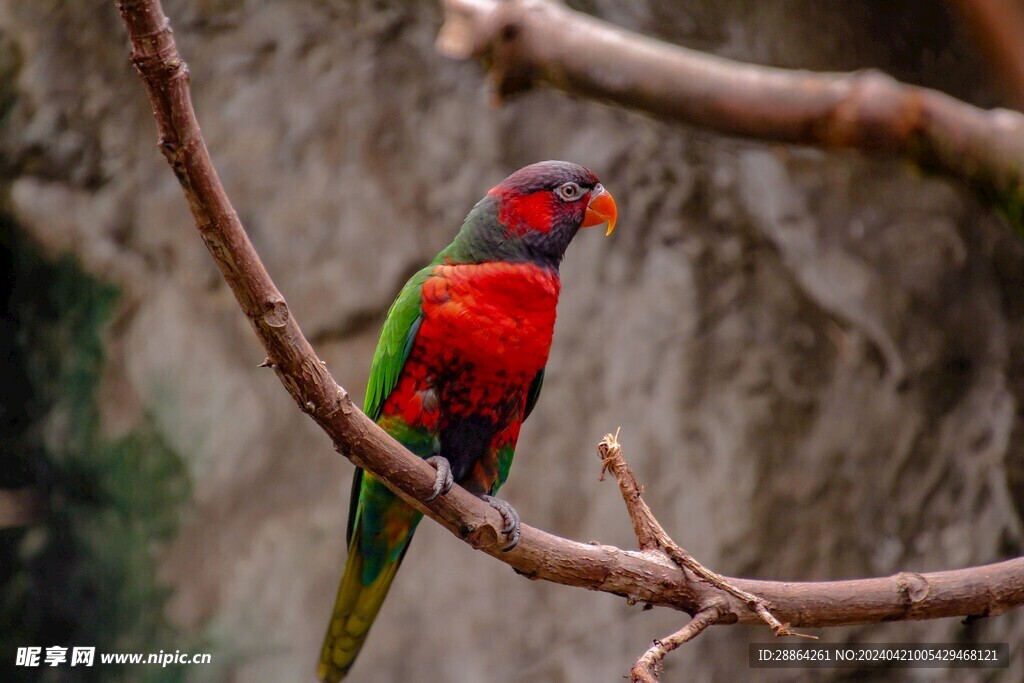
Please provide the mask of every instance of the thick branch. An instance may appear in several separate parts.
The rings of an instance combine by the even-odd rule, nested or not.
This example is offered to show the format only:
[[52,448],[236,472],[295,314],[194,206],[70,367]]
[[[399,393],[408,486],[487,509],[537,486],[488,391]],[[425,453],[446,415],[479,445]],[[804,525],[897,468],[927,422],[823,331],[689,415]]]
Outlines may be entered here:
[[[277,375],[297,403],[329,435],[338,450],[356,464],[376,474],[403,499],[476,548],[488,553],[529,577],[611,593],[696,614],[702,607],[691,583],[673,563],[659,553],[624,551],[610,546],[579,544],[524,525],[519,546],[503,554],[497,531],[503,523],[495,510],[459,487],[428,505],[421,502],[431,493],[435,470],[395,441],[358,410],[315,355],[253,249],[219,181],[198,128],[189,95],[187,68],[179,55],[159,0],[124,0],[118,4],[132,44],[132,60],[146,84],[159,131],[160,146],[181,183],[199,231],[264,346]],[[733,585],[769,600],[776,615],[794,625],[819,626],[999,613],[1024,603],[1024,558],[984,567],[923,575],[906,573],[886,578],[824,583],[789,583],[728,579]],[[723,620],[753,622],[760,619],[734,598],[723,608]]]
[[883,73],[867,71],[845,74],[814,73],[740,63],[650,39],[556,4],[540,0],[443,0],[447,18],[436,43],[443,54],[462,59],[476,57],[487,63],[500,95],[509,95],[540,82],[565,91],[647,112],[657,117],[733,135],[834,148],[852,148],[889,155],[898,154],[926,167],[960,179],[1009,201],[1024,197],[1024,115],[1006,110],[985,111],[933,90],[901,84]]

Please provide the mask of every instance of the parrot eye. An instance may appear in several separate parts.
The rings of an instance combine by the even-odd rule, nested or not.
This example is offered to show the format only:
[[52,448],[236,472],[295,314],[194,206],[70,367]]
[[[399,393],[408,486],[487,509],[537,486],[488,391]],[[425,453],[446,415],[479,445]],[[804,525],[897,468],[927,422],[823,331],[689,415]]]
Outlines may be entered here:
[[559,197],[565,201],[571,201],[579,199],[583,194],[583,192],[579,185],[574,182],[567,182],[560,186],[557,191]]

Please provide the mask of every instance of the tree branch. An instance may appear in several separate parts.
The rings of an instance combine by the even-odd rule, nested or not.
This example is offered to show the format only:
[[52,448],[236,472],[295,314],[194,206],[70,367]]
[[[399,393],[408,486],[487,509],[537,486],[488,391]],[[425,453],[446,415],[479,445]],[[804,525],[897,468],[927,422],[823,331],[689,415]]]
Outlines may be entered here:
[[984,111],[934,90],[905,85],[880,72],[815,73],[747,64],[660,42],[544,0],[443,0],[446,19],[437,40],[438,51],[457,59],[480,58],[487,66],[499,96],[508,96],[541,83],[572,93],[647,112],[660,118],[737,136],[833,148],[852,148],[885,155],[900,155],[921,166],[966,181],[1014,212],[1011,218],[1020,219],[1024,197],[1024,115],[1007,110]]
[[[428,504],[421,502],[430,494],[435,470],[392,439],[359,410],[318,359],[260,261],[218,179],[196,121],[189,93],[187,67],[179,55],[159,0],[122,0],[118,5],[131,42],[132,58],[148,92],[159,131],[159,146],[178,177],[201,236],[263,344],[275,373],[296,402],[329,436],[340,453],[377,476],[401,498],[474,547],[502,561],[528,577],[610,593],[695,614],[703,610],[701,586],[660,553],[627,551],[608,546],[578,543],[523,525],[520,545],[504,554],[497,530],[503,525],[499,515],[488,505],[459,487]],[[902,573],[891,577],[838,582],[796,583],[727,579],[735,587],[763,597],[777,617],[798,626],[825,626],[1000,613],[1024,603],[1024,558],[982,567],[929,574]],[[721,622],[756,623],[761,618],[733,595],[723,600]]]
[[701,634],[705,629],[721,620],[721,607],[717,604],[713,604],[699,612],[680,630],[663,639],[655,640],[652,645],[637,661],[631,669],[630,676],[632,683],[658,683],[659,679],[660,662],[672,651]]
[[[602,462],[600,480],[604,479],[605,472],[611,470],[616,478],[633,525],[641,550],[657,549],[663,552],[681,568],[690,571],[701,581],[713,588],[739,599],[771,628],[776,636],[794,636],[814,638],[794,631],[786,624],[781,623],[771,612],[766,599],[734,586],[728,579],[706,568],[684,549],[677,545],[665,531],[642,498],[642,489],[624,458],[617,431],[615,435],[607,434],[598,445],[598,453]],[[706,597],[701,604],[720,604],[720,597],[713,591],[704,590]]]
[[691,621],[679,631],[662,640],[655,640],[652,645],[637,661],[631,671],[631,680],[635,683],[657,683],[660,662],[670,652],[698,635],[709,626],[721,620],[723,616],[723,593],[740,600],[772,629],[776,636],[817,637],[796,632],[773,616],[765,599],[734,586],[729,580],[706,568],[670,538],[642,498],[643,487],[639,485],[623,454],[617,431],[615,435],[607,434],[597,446],[602,465],[599,479],[603,481],[606,471],[610,470],[616,478],[642,550],[659,549],[672,559],[681,569],[688,570],[708,586],[699,588],[705,593],[701,610],[695,614]]

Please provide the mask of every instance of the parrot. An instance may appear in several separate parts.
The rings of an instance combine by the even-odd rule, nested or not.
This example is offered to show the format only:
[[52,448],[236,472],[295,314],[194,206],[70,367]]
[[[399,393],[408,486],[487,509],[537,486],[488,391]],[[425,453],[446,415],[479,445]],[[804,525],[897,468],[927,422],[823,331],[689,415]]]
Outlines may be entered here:
[[[520,520],[515,508],[495,495],[508,476],[521,426],[538,401],[551,345],[560,288],[559,268],[567,247],[581,228],[604,226],[610,235],[618,219],[615,201],[591,170],[566,161],[543,161],[518,170],[487,192],[468,214],[454,240],[404,285],[388,312],[373,358],[363,411],[399,443],[435,467],[436,476],[430,499],[446,494],[454,482],[494,507],[503,519],[504,550],[511,550],[520,540]],[[347,527],[347,559],[320,656],[317,675],[323,683],[336,683],[347,675],[365,641],[406,552],[422,514],[396,496],[373,474],[357,468],[353,479]]]

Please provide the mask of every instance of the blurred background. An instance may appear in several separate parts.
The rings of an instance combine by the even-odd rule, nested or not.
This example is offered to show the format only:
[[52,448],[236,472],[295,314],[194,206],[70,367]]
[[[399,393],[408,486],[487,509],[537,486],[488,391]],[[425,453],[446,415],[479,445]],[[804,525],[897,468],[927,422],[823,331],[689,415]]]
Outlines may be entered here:
[[[437,2],[310,0],[164,0],[189,67],[198,115],[220,175],[265,263],[323,360],[359,401],[384,313],[404,280],[450,240],[466,212],[487,189],[522,165],[553,157],[594,168],[619,202],[620,226],[609,240],[582,234],[565,259],[559,320],[543,395],[523,434],[505,496],[530,524],[573,539],[636,547],[615,483],[599,483],[595,442],[616,427],[653,510],[674,538],[708,566],[734,576],[813,580],[948,569],[1019,556],[1024,505],[1024,241],[963,186],[894,161],[730,139],[541,90],[493,108],[479,65],[445,60],[432,47],[442,16]],[[0,531],[0,666],[7,670],[20,646],[85,645],[107,652],[211,652],[209,666],[12,669],[3,681],[310,681],[342,566],[351,466],[295,406],[272,373],[255,367],[265,356],[192,226],[181,191],[160,154],[147,98],[129,62],[124,30],[110,0],[0,0],[0,270],[3,283],[0,487],[14,509]],[[353,681],[618,681],[653,638],[675,631],[686,615],[663,609],[644,611],[614,596],[528,581],[425,521],[352,677]],[[573,6],[654,37],[749,62],[818,70],[876,68],[987,108],[1008,103],[991,62],[953,5],[915,1],[581,0]],[[1010,670],[905,670],[870,674],[880,681],[1018,681],[1024,678],[1024,618],[1019,611],[964,626],[959,619],[814,631],[826,642],[1010,642]],[[766,628],[722,627],[669,657],[665,681],[860,680],[856,671],[747,670],[746,642],[771,640]]]

